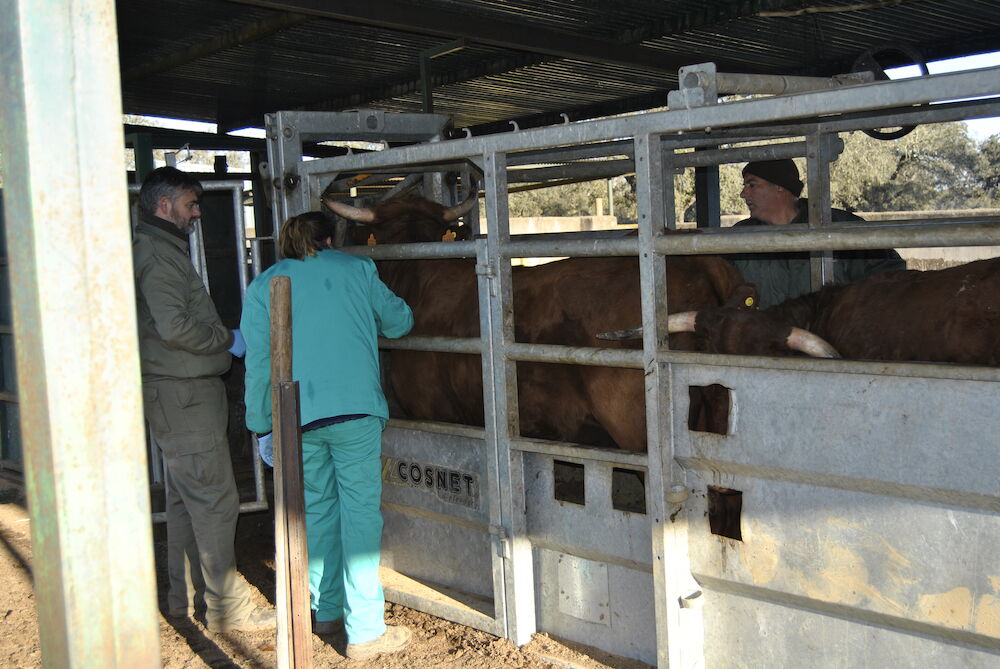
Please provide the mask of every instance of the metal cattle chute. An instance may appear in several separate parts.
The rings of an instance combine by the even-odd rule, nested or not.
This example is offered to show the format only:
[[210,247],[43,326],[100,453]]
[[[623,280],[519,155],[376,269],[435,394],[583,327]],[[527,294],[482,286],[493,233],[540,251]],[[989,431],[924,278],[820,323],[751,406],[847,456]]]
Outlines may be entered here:
[[[1000,478],[996,434],[1000,433],[1000,370],[949,365],[710,355],[656,347],[665,340],[665,256],[768,251],[812,251],[816,286],[829,274],[829,252],[841,249],[1000,245],[1000,222],[995,218],[915,220],[829,228],[829,164],[839,152],[837,132],[999,115],[997,101],[946,102],[1000,94],[1000,69],[991,69],[717,104],[681,99],[667,111],[493,135],[423,143],[383,151],[285,164],[272,138],[271,173],[281,216],[319,208],[319,195],[337,175],[384,172],[471,162],[483,172],[489,234],[470,242],[347,249],[379,258],[476,257],[482,331],[480,339],[409,338],[383,346],[483,354],[485,429],[391,421],[384,438],[384,584],[393,601],[524,643],[536,630],[664,667],[793,666],[995,666],[1000,652]],[[641,270],[644,349],[631,351],[528,345],[513,341],[511,257],[638,255]],[[645,369],[648,453],[630,453],[522,438],[517,432],[516,361],[571,363]],[[696,235],[663,235],[674,226],[672,174],[678,166],[741,161],[764,155],[805,155],[812,215],[808,228],[739,234],[719,229]],[[638,237],[510,237],[507,196],[512,166],[561,164],[563,171],[605,169],[612,160],[625,161],[614,169],[637,175]],[[716,384],[728,389],[731,411],[726,435],[688,429],[689,387]],[[620,510],[611,500],[615,478],[624,470],[643,474],[646,511]],[[581,472],[583,504],[559,498],[554,470],[564,466]],[[287,144],[296,137],[296,116],[271,118],[271,136]]]

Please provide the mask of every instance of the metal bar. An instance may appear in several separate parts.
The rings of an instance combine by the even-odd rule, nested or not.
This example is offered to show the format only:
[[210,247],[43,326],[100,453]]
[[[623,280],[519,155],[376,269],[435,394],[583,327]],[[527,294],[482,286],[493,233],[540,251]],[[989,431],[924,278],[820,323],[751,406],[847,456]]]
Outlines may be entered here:
[[241,304],[244,298],[249,281],[248,274],[247,251],[246,225],[244,215],[242,198],[243,186],[241,182],[239,187],[231,189],[234,214],[234,231],[237,270],[240,288]]
[[510,442],[520,434],[518,408],[516,364],[507,356],[507,349],[514,340],[512,272],[510,263],[501,256],[499,248],[510,240],[505,154],[488,153],[483,157],[487,211],[491,232],[480,246],[479,265],[488,269],[486,275],[479,274],[480,313],[484,332],[488,337],[483,362],[484,402],[487,443],[495,444],[500,502],[500,524],[506,536],[499,537],[503,559],[503,588],[495,595],[495,601],[503,603],[507,638],[519,646],[527,643],[536,629],[532,547],[527,539],[523,453],[512,450]]
[[818,486],[927,503],[1000,513],[1000,496],[954,489],[930,487],[899,482],[827,473],[819,471],[806,471],[713,458],[693,457],[678,457],[679,464],[687,469],[709,472],[715,475],[732,475],[812,486]]
[[[691,255],[748,252],[777,252],[823,250],[850,250],[880,248],[910,248],[948,246],[988,246],[1000,244],[1000,226],[996,218],[984,217],[977,222],[942,223],[940,219],[928,219],[926,223],[918,222],[887,226],[883,222],[834,225],[820,229],[808,229],[803,226],[760,226],[760,231],[725,230],[715,234],[710,233],[673,235],[655,240],[657,252],[672,255]],[[570,255],[567,244],[559,255]],[[628,255],[624,253],[606,253],[603,255]],[[536,256],[551,254],[532,252]]]
[[0,392],[0,402],[15,404],[19,402],[16,393],[6,392]]
[[[663,361],[678,364],[704,365],[721,367],[754,368],[859,374],[875,376],[886,375],[921,378],[932,378],[998,382],[1000,378],[1000,368],[964,366],[941,363],[907,362],[874,362],[820,359],[800,357],[771,357],[700,353],[674,350],[661,352]],[[536,344],[513,343],[508,348],[507,359],[518,361],[644,369],[639,349],[612,349]],[[468,354],[478,354],[482,341],[476,338],[424,337],[410,336],[402,339],[380,340],[380,348]]]
[[741,126],[787,120],[810,119],[821,115],[893,108],[977,96],[1000,95],[1000,67],[867,84],[837,89],[757,99],[694,109],[681,109],[528,130],[433,143],[417,144],[369,154],[312,160],[300,168],[311,174],[367,169],[417,162],[430,162],[473,156],[480,153],[521,151],[575,143],[601,142],[644,133],[701,133],[731,126]]
[[554,345],[516,343],[508,346],[508,357],[513,360],[533,362],[571,364],[639,369],[643,369],[642,350],[577,347]]
[[364,255],[379,260],[411,259],[422,258],[476,258],[476,245],[474,241],[456,241],[445,244],[437,242],[367,246],[355,246],[345,247],[338,250],[356,255]]
[[482,351],[482,340],[478,338],[462,338],[418,336],[408,336],[400,339],[379,338],[379,348],[390,350],[410,350],[481,355]]
[[[722,95],[735,94],[749,95],[758,94],[787,94],[800,93],[818,90],[839,88],[845,86],[866,83],[860,74],[849,78],[817,77],[716,72],[715,77],[717,92]],[[690,87],[686,77],[684,87]],[[866,72],[869,81],[871,81],[871,74]],[[689,77],[696,73],[688,73]],[[703,77],[698,77],[700,82]]]
[[[708,148],[691,153],[676,153],[673,163],[676,169],[712,166],[728,163],[798,157],[806,156],[806,142],[788,142],[771,145],[718,149]],[[634,172],[634,161],[630,158],[614,160],[588,160],[555,166],[510,170],[508,174],[508,182],[513,183],[521,183],[587,176],[597,179]],[[839,141],[839,148],[834,155],[839,155],[843,150],[843,141],[834,137],[835,147]],[[673,150],[673,146],[664,142],[664,150]]]
[[873,362],[823,359],[802,357],[774,357],[727,355],[689,352],[685,351],[671,351],[663,353],[663,360],[675,364],[689,364],[699,366],[709,366],[787,370],[803,372],[831,372],[877,376],[891,376],[996,382],[1000,382],[1000,368],[980,366],[965,366],[948,363],[901,362]]
[[596,462],[626,465],[633,468],[646,469],[648,462],[648,457],[645,453],[594,447],[571,443],[537,439],[520,438],[511,442],[511,448],[523,452],[547,455],[573,462]]
[[[814,229],[829,226],[832,219],[832,206],[830,188],[830,163],[833,159],[825,135],[818,133],[811,133],[807,139],[807,179],[809,196],[808,203],[809,227]],[[833,255],[831,251],[815,251],[810,253],[810,274],[811,288],[816,291],[824,285],[833,281]]]
[[21,429],[34,560],[32,572],[42,663],[47,667],[104,667],[112,669],[153,669],[161,666],[139,368],[127,198],[121,182],[125,171],[113,1],[66,2],[58,0],[0,2],[0,43],[3,51],[0,81],[0,148],[4,162],[4,194],[11,283]]
[[660,151],[654,136],[646,134],[635,137],[637,199],[640,252],[639,262],[643,321],[643,366],[646,371],[647,458],[648,486],[647,502],[652,529],[653,593],[657,641],[657,664],[661,669],[705,666],[701,635],[697,633],[701,621],[680,616],[680,601],[686,585],[691,580],[688,560],[685,516],[669,506],[665,490],[675,485],[683,485],[683,474],[674,462],[671,378],[670,366],[663,361],[661,352],[667,349],[667,294],[665,258],[652,251],[656,240],[674,221],[673,188],[665,183],[665,175],[672,175],[671,154]]
[[145,178],[154,169],[153,146],[150,133],[140,132],[126,135],[125,139],[133,145],[133,152],[135,163],[136,180],[141,183]]
[[638,252],[638,240],[634,237],[615,239],[598,238],[594,239],[560,239],[552,242],[534,241],[515,241],[505,245],[501,252],[504,258],[533,257],[559,257],[564,256],[577,257],[624,256],[635,256]]

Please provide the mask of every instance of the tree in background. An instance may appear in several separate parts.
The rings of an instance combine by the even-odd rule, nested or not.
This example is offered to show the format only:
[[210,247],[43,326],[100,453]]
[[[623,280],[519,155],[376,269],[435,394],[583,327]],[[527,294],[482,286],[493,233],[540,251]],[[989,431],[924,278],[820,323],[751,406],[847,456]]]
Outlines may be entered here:
[[989,161],[969,135],[965,123],[944,123],[918,126],[913,132],[898,140],[882,141],[873,139],[860,132],[844,133],[845,151],[831,166],[831,194],[834,206],[854,211],[897,211],[958,209],[983,207],[996,203],[996,194],[990,195],[988,185]]
[[994,204],[1000,205],[1000,135],[995,134],[980,143],[979,151],[984,161],[983,183],[987,196],[992,199]]
[[[1000,136],[994,135],[978,145],[969,135],[966,124],[958,122],[918,126],[911,134],[897,140],[882,141],[873,139],[861,132],[842,133],[845,150],[831,166],[831,198],[834,206],[852,211],[896,211],[961,209],[1000,206]],[[511,216],[579,216],[595,214],[595,199],[607,199],[607,180],[600,180],[516,193],[510,196]],[[739,197],[742,186],[742,163],[720,166],[720,209],[722,214],[748,214],[745,205]],[[636,218],[634,175],[613,178],[614,212],[621,222],[634,222]],[[693,220],[692,210],[695,200],[694,168],[689,168],[674,177],[676,220]],[[804,180],[806,176],[805,159],[795,159]]]

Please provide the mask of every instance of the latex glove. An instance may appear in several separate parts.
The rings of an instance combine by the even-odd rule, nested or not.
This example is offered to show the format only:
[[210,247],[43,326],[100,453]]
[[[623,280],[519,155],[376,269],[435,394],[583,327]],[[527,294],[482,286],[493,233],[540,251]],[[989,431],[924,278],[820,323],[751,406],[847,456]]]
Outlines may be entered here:
[[234,341],[232,346],[228,350],[233,356],[242,358],[246,352],[246,346],[245,341],[239,329],[232,330],[234,337]]
[[273,454],[272,437],[273,433],[269,433],[265,435],[257,437],[258,447],[258,452],[263,462],[269,466],[273,467]]

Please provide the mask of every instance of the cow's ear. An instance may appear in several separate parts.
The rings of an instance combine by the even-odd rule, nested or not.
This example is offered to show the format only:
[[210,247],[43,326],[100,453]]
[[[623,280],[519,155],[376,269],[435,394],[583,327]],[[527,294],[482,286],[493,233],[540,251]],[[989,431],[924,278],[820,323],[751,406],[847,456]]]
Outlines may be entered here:
[[454,234],[454,240],[463,241],[471,239],[471,231],[469,226],[463,224],[457,225],[449,226],[449,230]]

